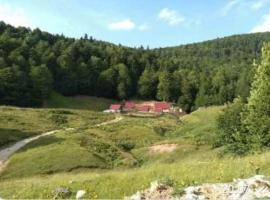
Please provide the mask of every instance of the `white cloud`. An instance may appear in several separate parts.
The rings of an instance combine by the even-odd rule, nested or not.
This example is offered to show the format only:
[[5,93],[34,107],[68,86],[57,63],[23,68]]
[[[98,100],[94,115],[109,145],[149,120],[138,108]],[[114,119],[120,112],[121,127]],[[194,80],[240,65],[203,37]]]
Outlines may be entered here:
[[262,22],[253,28],[252,28],[251,32],[253,33],[260,32],[265,32],[270,31],[270,11],[268,14],[264,16]]
[[263,1],[256,1],[258,2],[254,2],[251,6],[252,9],[254,10],[258,10],[263,7],[264,4]]
[[257,11],[263,8],[269,4],[270,4],[270,0],[231,0],[222,8],[221,12],[222,16],[227,16],[232,10],[237,9],[238,12],[244,12]]
[[4,22],[12,25],[16,27],[21,26],[32,27],[33,29],[33,25],[31,21],[24,11],[22,9],[14,7],[12,7],[7,4],[0,4],[0,21],[4,21]]
[[256,11],[261,9],[262,8],[267,4],[269,3],[269,0],[256,0],[250,4],[250,7],[251,9]]
[[110,25],[109,23],[109,29],[112,30],[123,30],[127,31],[128,30],[132,30],[136,27],[135,23],[131,20],[130,19],[126,19],[121,21],[111,23]]
[[230,0],[225,6],[222,10],[222,15],[225,16],[233,9],[242,1],[240,0]]
[[164,21],[169,24],[169,25],[174,26],[181,24],[181,23],[185,22],[186,19],[182,16],[176,11],[168,8],[163,8],[165,9],[162,9],[159,13],[158,17],[159,19]]
[[143,24],[138,27],[138,28],[140,31],[144,31],[149,30],[150,27],[146,24]]

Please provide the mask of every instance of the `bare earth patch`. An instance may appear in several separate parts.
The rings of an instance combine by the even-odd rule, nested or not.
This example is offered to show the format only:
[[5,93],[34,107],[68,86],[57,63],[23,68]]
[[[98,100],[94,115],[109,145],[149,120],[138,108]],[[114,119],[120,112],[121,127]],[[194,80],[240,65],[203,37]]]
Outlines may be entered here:
[[175,151],[178,147],[178,145],[176,144],[158,144],[160,145],[156,145],[149,147],[149,152],[152,154],[169,153]]

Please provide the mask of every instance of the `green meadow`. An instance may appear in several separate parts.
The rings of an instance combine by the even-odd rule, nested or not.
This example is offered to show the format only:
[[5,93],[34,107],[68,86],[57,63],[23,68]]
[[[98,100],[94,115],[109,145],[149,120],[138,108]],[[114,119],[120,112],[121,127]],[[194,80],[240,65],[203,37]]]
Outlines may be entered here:
[[[269,176],[270,153],[238,157],[228,154],[223,156],[222,149],[213,147],[218,131],[216,125],[216,119],[223,107],[215,107],[203,108],[181,118],[169,115],[152,118],[146,118],[123,116],[122,120],[114,124],[110,124],[98,127],[95,125],[115,118],[116,116],[93,111],[69,109],[22,109],[10,107],[1,107],[1,117],[10,115],[8,122],[0,124],[2,129],[8,129],[16,123],[17,131],[21,131],[18,139],[41,133],[45,131],[70,127],[75,130],[61,131],[53,135],[44,137],[32,142],[21,149],[11,157],[7,166],[0,175],[0,197],[5,198],[54,198],[54,188],[65,187],[70,189],[73,193],[67,198],[74,198],[77,190],[82,189],[87,191],[85,198],[123,198],[149,186],[152,181],[159,180],[173,181],[176,187],[180,188],[205,182],[223,182],[230,181],[234,178],[247,177],[259,172]],[[149,150],[153,145],[165,145],[167,144],[176,144],[177,148],[173,152],[154,153]],[[9,142],[9,133],[0,136]],[[57,113],[58,117],[51,117]],[[28,131],[30,135],[23,134]]]

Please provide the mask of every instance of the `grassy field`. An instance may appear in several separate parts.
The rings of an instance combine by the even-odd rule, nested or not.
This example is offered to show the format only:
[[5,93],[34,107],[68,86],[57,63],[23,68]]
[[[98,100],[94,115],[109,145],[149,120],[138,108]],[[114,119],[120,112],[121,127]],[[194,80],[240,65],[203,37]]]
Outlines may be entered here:
[[135,169],[122,170],[120,171],[115,170],[104,172],[90,172],[64,173],[47,176],[36,176],[28,178],[5,180],[0,183],[0,196],[8,198],[52,198],[54,189],[60,186],[69,188],[74,192],[70,198],[74,197],[77,190],[82,189],[87,191],[86,198],[99,198],[103,199],[114,198],[123,198],[124,196],[132,194],[139,190],[149,187],[151,181],[171,179],[176,183],[177,187],[183,188],[184,187],[205,182],[215,182],[232,181],[233,178],[247,177],[255,174],[256,165],[261,166],[261,174],[270,175],[269,164],[270,166],[269,153],[241,158],[235,158],[229,157],[219,158],[214,151],[208,149],[200,152],[195,158],[190,157],[178,162],[166,164],[156,164]]
[[20,108],[12,107],[0,106],[0,148],[7,145],[15,142],[22,139],[39,134],[49,131],[59,129],[66,127],[79,128],[88,127],[92,125],[97,124],[110,119],[114,118],[114,116],[96,112],[61,109],[38,109]]
[[[0,197],[5,198],[54,198],[54,188],[61,187],[69,188],[73,192],[69,198],[74,198],[77,190],[82,189],[87,191],[86,198],[123,198],[149,186],[151,181],[160,180],[172,180],[179,189],[187,186],[207,182],[223,182],[230,181],[234,178],[248,177],[258,172],[265,175],[270,175],[270,152],[242,157],[235,157],[231,155],[222,155],[222,149],[214,149],[212,145],[217,133],[216,118],[221,111],[221,106],[202,109],[184,117],[180,120],[168,115],[157,118],[139,118],[125,117],[119,123],[101,127],[86,126],[72,132],[61,132],[53,136],[38,140],[28,145],[12,157],[8,166],[1,176],[0,181]],[[165,144],[172,143],[179,145],[177,149],[170,153],[154,154],[149,151],[149,147],[156,144]]]
[[138,166],[142,163],[140,157],[135,157],[131,151],[135,149],[139,149],[147,147],[152,144],[164,140],[167,136],[162,136],[154,131],[156,124],[167,124],[172,123],[175,119],[165,116],[156,119],[149,118],[145,119],[124,117],[124,119],[118,123],[99,127],[93,127],[90,122],[88,125],[79,125],[80,128],[67,132],[63,132],[37,140],[26,146],[17,153],[11,157],[9,164],[5,171],[2,173],[1,178],[25,177],[35,175],[46,174],[50,174],[58,172],[68,172],[76,170],[82,170],[124,168],[129,168]]
[[109,108],[111,104],[116,102],[116,101],[109,99],[94,97],[85,96],[65,97],[57,93],[53,92],[50,96],[50,98],[45,102],[44,107],[51,108],[58,108],[77,109],[87,110],[98,111],[102,111]]

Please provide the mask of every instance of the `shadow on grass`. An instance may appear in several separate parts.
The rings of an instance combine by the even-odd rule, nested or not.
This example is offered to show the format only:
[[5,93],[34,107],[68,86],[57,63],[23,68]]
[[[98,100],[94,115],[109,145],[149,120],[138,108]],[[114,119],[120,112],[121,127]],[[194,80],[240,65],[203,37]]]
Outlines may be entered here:
[[5,147],[13,143],[17,142],[26,138],[34,136],[38,134],[39,133],[30,132],[26,132],[16,129],[10,129],[0,128],[0,149]]

